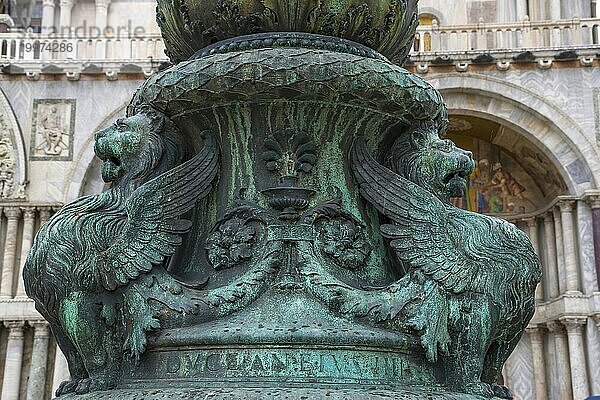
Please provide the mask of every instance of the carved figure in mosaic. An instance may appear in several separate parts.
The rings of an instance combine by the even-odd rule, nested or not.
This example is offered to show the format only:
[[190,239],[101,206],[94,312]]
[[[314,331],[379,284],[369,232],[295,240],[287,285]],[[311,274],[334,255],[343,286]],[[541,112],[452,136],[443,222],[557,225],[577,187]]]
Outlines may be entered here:
[[68,134],[66,125],[56,106],[49,107],[49,112],[40,117],[40,133],[43,137],[43,141],[38,149],[43,150],[46,155],[59,155],[66,149],[68,149],[68,145],[64,142],[63,137]]
[[513,199],[524,200],[523,193],[526,189],[517,182],[509,172],[504,170],[500,162],[496,162],[492,167],[493,175],[490,183],[501,190],[503,205],[503,209],[508,210],[514,209],[515,204]]
[[10,159],[0,160],[0,197],[5,198],[11,197],[13,191],[14,183],[14,162]]

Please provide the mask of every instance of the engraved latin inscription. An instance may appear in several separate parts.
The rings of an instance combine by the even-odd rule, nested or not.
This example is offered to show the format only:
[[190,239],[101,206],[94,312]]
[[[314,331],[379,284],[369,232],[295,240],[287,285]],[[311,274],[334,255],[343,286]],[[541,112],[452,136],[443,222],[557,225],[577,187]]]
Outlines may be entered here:
[[326,378],[356,380],[398,379],[414,372],[407,370],[408,361],[406,356],[400,354],[359,351],[337,351],[304,349],[300,350],[272,349],[222,349],[217,350],[199,350],[180,353],[160,352],[152,352],[149,356],[163,359],[157,365],[161,365],[164,371],[146,371],[146,374],[166,375],[172,378],[195,378],[221,377],[225,378],[248,377],[285,377],[294,376],[304,378]]

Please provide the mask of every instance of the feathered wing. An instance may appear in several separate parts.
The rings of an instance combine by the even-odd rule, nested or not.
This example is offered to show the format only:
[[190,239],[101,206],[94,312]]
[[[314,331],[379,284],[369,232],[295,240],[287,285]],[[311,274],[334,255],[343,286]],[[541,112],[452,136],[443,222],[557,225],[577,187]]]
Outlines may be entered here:
[[383,215],[391,220],[392,224],[383,224],[380,228],[382,235],[390,240],[390,245],[401,260],[410,264],[412,270],[417,270],[428,279],[422,283],[423,300],[417,310],[407,315],[409,325],[421,332],[421,341],[429,360],[433,362],[437,359],[439,352],[447,353],[450,342],[449,321],[452,317],[449,305],[449,293],[460,293],[472,284],[472,280],[476,273],[477,263],[469,258],[457,245],[453,237],[455,230],[450,221],[451,217],[450,212],[440,200],[429,192],[378,163],[368,152],[362,138],[357,140],[352,153],[352,168],[362,196]]
[[121,235],[108,249],[100,253],[97,261],[99,278],[103,287],[108,290],[113,290],[126,284],[140,275],[149,272],[154,266],[163,262],[165,258],[174,254],[176,247],[182,243],[182,235],[188,231],[192,223],[179,217],[193,208],[196,202],[209,194],[213,180],[217,175],[219,158],[218,149],[212,138],[207,138],[201,152],[191,159],[146,183],[133,192],[126,205],[127,218]]
[[414,183],[402,177],[379,163],[368,153],[363,139],[358,139],[352,153],[354,174],[359,185],[361,195],[383,215],[391,220],[392,224],[381,225],[381,235],[391,240],[390,244],[400,259],[408,263],[414,268],[419,269],[426,275],[451,292],[461,293],[472,281],[477,263],[470,259],[457,245],[453,235],[455,230],[450,221],[450,214],[445,205],[435,196]]

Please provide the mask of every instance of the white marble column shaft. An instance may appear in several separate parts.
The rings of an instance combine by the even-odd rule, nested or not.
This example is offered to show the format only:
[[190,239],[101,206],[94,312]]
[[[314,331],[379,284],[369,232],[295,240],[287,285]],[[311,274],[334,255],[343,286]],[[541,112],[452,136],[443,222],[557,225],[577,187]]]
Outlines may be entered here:
[[95,15],[96,26],[103,32],[107,28],[108,24],[108,9],[111,2],[110,0],[95,0],[96,16]]
[[566,283],[566,292],[579,292],[579,278],[576,255],[577,249],[575,243],[575,232],[573,222],[573,208],[575,204],[575,200],[561,200],[559,204],[561,215],[563,247],[565,261]]
[[[535,252],[539,257],[540,253],[539,240],[538,236],[537,223],[537,219],[534,217],[524,220],[527,224],[527,233],[533,248]],[[544,300],[544,291],[542,283],[539,283],[536,289],[535,296],[536,300]]]
[[7,218],[7,227],[4,251],[3,259],[2,278],[0,286],[0,297],[7,298],[12,298],[13,294],[12,292],[15,270],[15,264],[17,240],[17,236],[19,219],[21,215],[21,211],[19,207],[4,207],[4,213]]
[[546,281],[545,279],[548,297],[551,299],[558,297],[559,293],[559,282],[557,262],[556,239],[554,228],[554,221],[552,213],[546,213],[544,217],[544,232],[546,248]]
[[565,326],[567,331],[569,352],[573,395],[574,399],[585,399],[590,395],[588,377],[586,363],[586,357],[583,339],[583,329],[586,323],[586,318],[563,318],[561,320]]
[[59,18],[60,31],[63,32],[67,28],[71,29],[71,25],[72,9],[74,4],[74,0],[60,0],[60,20]]
[[22,207],[23,215],[23,233],[21,245],[20,262],[20,270],[18,280],[17,297],[26,296],[23,278],[23,268],[32,245],[34,234],[36,210],[35,207]]
[[45,224],[52,214],[52,209],[49,207],[41,207],[39,208],[40,222],[40,226],[44,224]]
[[24,333],[23,329],[24,325],[24,321],[5,321],[4,324],[8,329],[8,337],[6,351],[6,358],[4,368],[4,379],[2,383],[2,390],[0,398],[3,400],[19,400],[19,393],[21,377],[21,372],[23,357],[24,337]]
[[55,32],[56,29],[55,24],[55,10],[56,6],[55,4],[55,0],[43,0],[42,5],[43,9],[42,10],[42,29],[41,33],[46,34]]
[[549,0],[549,19],[552,20],[560,20],[561,18],[561,0]]
[[559,209],[555,207],[553,210],[555,228],[557,259],[557,265],[559,281],[559,293],[563,294],[566,290],[566,279],[564,250],[564,246],[562,232],[562,226],[561,215]]
[[547,400],[547,395],[546,374],[544,358],[543,335],[543,330],[539,326],[526,329],[529,336],[532,347],[532,355],[535,391],[535,400]]
[[517,18],[520,21],[524,20],[527,15],[528,17],[529,13],[527,6],[527,0],[516,0]]
[[49,324],[45,321],[37,321],[28,323],[34,328],[34,335],[32,353],[31,364],[27,389],[26,400],[36,400],[43,399],[45,394],[46,372],[49,338]]
[[557,398],[564,400],[573,400],[571,381],[571,372],[569,364],[570,362],[568,343],[567,337],[564,326],[557,321],[550,321],[546,325],[552,334],[555,348],[555,363],[557,370],[554,376],[558,377],[558,384],[559,392]]

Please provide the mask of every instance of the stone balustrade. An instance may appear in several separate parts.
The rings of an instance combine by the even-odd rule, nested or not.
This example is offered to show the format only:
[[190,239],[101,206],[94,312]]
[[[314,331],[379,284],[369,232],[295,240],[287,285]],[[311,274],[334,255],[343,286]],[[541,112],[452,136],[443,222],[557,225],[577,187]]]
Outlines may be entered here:
[[[542,49],[546,48],[565,49],[572,47],[586,47],[600,44],[600,18],[574,19],[569,20],[503,23],[488,23],[440,26],[436,24],[418,27],[413,52],[414,56],[432,53],[448,53],[470,51],[501,51],[523,49]],[[69,35],[23,32],[0,33],[0,60],[84,61],[101,60],[145,60],[149,59],[166,60],[162,38],[159,33],[145,33],[141,35],[106,36],[96,35],[88,37],[84,34],[79,35],[75,32]]]
[[15,32],[11,33],[0,33],[0,64],[4,60],[26,60],[59,61],[75,60],[80,61],[105,60],[128,60],[132,62],[136,60],[157,59],[166,59],[162,38],[159,33],[153,34],[146,33],[142,36],[112,37],[99,36],[89,38],[84,35],[70,35],[42,34],[26,32]]
[[440,26],[434,21],[433,25],[419,26],[418,28],[414,46],[414,53],[439,53],[459,51],[477,51],[516,49],[567,48],[571,46],[586,46],[599,44],[600,18],[590,18],[582,19],[576,18],[568,20],[546,21],[533,22],[526,20],[521,22],[505,23],[483,23],[467,25],[458,25]]

